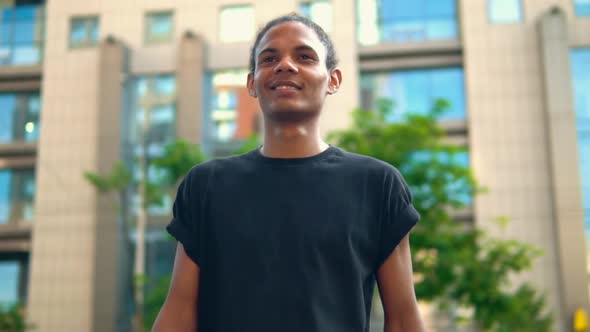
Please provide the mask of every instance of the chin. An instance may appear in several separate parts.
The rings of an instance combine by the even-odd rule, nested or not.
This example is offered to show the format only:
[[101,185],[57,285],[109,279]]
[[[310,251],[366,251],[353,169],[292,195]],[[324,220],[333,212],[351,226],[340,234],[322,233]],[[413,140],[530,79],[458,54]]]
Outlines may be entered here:
[[303,109],[291,108],[278,108],[276,109],[262,111],[265,117],[277,122],[300,122],[315,118],[319,115],[319,112],[316,112]]

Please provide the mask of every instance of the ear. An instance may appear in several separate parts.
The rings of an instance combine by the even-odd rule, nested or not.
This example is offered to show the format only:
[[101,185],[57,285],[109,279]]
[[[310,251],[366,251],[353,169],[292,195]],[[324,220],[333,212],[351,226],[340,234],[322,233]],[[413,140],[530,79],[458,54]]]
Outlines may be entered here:
[[255,98],[257,97],[255,88],[254,83],[254,74],[251,72],[250,72],[247,77],[247,87],[249,95]]
[[327,92],[330,96],[331,95],[337,92],[341,84],[342,80],[342,74],[341,72],[337,67],[330,72],[330,78],[328,84],[328,88]]

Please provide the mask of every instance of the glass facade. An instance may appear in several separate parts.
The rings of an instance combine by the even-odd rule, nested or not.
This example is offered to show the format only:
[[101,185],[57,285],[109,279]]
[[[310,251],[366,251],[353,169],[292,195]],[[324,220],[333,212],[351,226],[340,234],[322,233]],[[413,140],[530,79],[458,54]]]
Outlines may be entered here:
[[213,73],[211,80],[212,91],[211,96],[211,103],[208,122],[211,124],[207,133],[208,141],[215,143],[221,143],[247,139],[251,135],[257,131],[257,126],[259,118],[258,113],[258,104],[257,100],[249,96],[245,83],[248,72],[245,68],[240,70],[234,70],[222,71]]
[[359,44],[368,45],[386,42],[410,42],[436,40],[452,40],[458,38],[457,5],[455,0],[417,0],[413,1],[397,0],[357,0],[357,14],[358,22],[357,33]]
[[430,69],[409,70],[380,73],[369,73],[361,74],[361,101],[364,108],[373,108],[379,99],[384,98],[392,100],[395,106],[394,111],[389,120],[398,121],[402,119],[404,114],[409,113],[425,114],[430,111],[436,99],[446,99],[450,104],[450,108],[441,116],[440,120],[466,120],[463,68],[434,68]]
[[319,25],[327,32],[331,32],[333,24],[332,3],[328,0],[318,0],[316,1],[310,1],[302,2],[299,9],[301,14],[302,15],[310,19]]
[[90,17],[84,17],[72,18],[70,24],[70,35],[69,37],[70,47],[74,48],[83,47],[89,47],[96,46],[99,41],[99,22],[98,17],[94,16]]
[[159,12],[155,13],[150,13],[146,15],[145,39],[146,43],[164,43],[172,41],[173,37],[174,29],[173,20],[173,16],[172,12]]
[[[255,37],[256,27],[254,9],[252,6],[229,6],[221,9],[219,23],[220,21],[219,30],[219,39],[223,42],[249,42]],[[237,28],[237,24],[239,24],[239,28]]]
[[0,8],[0,66],[20,66],[37,65],[41,63],[42,59],[44,42],[45,26],[45,8],[43,4],[30,1],[25,5],[11,6]]
[[41,102],[39,92],[33,92],[29,93],[0,93],[0,144],[18,142],[36,142],[39,136],[39,131],[41,107]]
[[578,147],[582,186],[586,239],[588,263],[588,271],[590,274],[590,88],[590,48],[584,49],[574,49],[571,53],[571,57],[573,81]]
[[[162,155],[166,145],[173,142],[176,137],[176,79],[174,75],[147,75],[136,77],[133,81],[131,92],[132,96],[130,118],[128,132],[131,148],[136,159],[141,153],[141,138],[144,137],[147,150],[147,162]],[[152,215],[166,215],[171,212],[172,197],[166,196],[162,206],[156,205],[148,207],[148,212]],[[163,176],[153,168],[148,168],[148,177],[152,183],[157,183]],[[138,196],[134,194],[134,210],[138,208]],[[147,120],[147,131],[142,134],[143,122]],[[140,176],[135,166],[135,177]]]
[[521,0],[488,0],[488,10],[489,18],[490,22],[497,24],[502,24],[520,22],[522,19],[522,5]]
[[20,265],[18,261],[0,261],[0,306],[9,306],[18,302],[19,300],[19,287],[20,269]]
[[590,0],[573,0],[574,2],[574,7],[575,15],[578,16],[590,16]]
[[30,169],[0,169],[0,224],[4,224],[22,221],[29,222],[33,220],[34,214],[35,178],[34,170]]

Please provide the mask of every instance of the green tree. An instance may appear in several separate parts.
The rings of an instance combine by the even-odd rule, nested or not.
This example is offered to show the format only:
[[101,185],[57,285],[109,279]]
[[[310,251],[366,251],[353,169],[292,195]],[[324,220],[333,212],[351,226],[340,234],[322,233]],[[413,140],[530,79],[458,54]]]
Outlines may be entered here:
[[25,309],[23,305],[18,303],[11,305],[0,305],[0,332],[19,332],[30,331],[36,328],[34,325],[27,322],[26,317]]
[[[468,206],[470,197],[481,192],[469,168],[458,162],[465,150],[462,146],[445,143],[445,131],[438,126],[437,120],[450,105],[445,101],[437,100],[427,115],[406,114],[399,122],[388,121],[393,114],[393,101],[381,100],[374,111],[359,110],[353,111],[353,123],[350,128],[331,133],[327,139],[345,150],[374,157],[390,163],[399,169],[412,189],[414,205],[423,217],[413,230],[411,239],[417,298],[437,303],[443,311],[450,313],[451,324],[472,319],[486,331],[502,332],[507,331],[549,331],[552,320],[545,307],[544,296],[525,283],[515,288],[510,287],[510,279],[513,274],[529,269],[534,259],[540,255],[540,251],[527,244],[512,240],[503,240],[491,237],[481,230],[454,218],[452,211]],[[458,307],[471,309],[472,317],[460,317],[454,309]]]
[[[127,201],[127,196],[129,192],[137,191],[140,197],[140,206],[137,213],[133,215],[123,213],[119,229],[125,240],[126,252],[131,252],[132,244],[129,234],[129,220],[135,220],[135,228],[138,235],[135,245],[135,268],[133,274],[128,276],[129,282],[133,290],[136,311],[133,318],[135,331],[149,330],[155,319],[154,310],[159,310],[165,299],[165,292],[163,297],[157,294],[162,294],[162,287],[168,287],[167,283],[158,282],[152,293],[147,295],[147,301],[144,300],[145,285],[149,278],[145,274],[144,264],[145,260],[145,228],[147,220],[147,207],[162,204],[164,196],[172,193],[178,182],[193,166],[202,162],[207,159],[198,145],[189,143],[183,140],[178,140],[165,147],[162,156],[150,160],[144,156],[132,165],[126,165],[121,162],[115,164],[110,172],[103,174],[85,172],[84,176],[99,192],[104,193],[117,192],[119,197],[119,202]],[[135,179],[132,175],[132,166],[145,175]],[[161,174],[157,179],[147,176],[148,170]],[[144,315],[147,310],[148,315]]]

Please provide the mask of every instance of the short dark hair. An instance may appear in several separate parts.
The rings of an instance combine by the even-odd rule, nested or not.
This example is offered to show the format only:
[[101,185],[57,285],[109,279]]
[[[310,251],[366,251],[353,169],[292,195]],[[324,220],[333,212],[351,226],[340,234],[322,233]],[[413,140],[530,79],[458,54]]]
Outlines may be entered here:
[[259,45],[261,40],[268,31],[272,28],[283,23],[294,22],[298,22],[303,24],[314,31],[318,37],[320,41],[325,47],[327,52],[326,61],[326,66],[328,70],[332,70],[337,66],[338,60],[335,53],[333,42],[326,32],[316,23],[305,17],[292,12],[291,14],[281,16],[270,21],[261,29],[259,31],[257,35],[253,46],[250,53],[249,69],[252,74],[255,70],[255,55],[256,49]]

